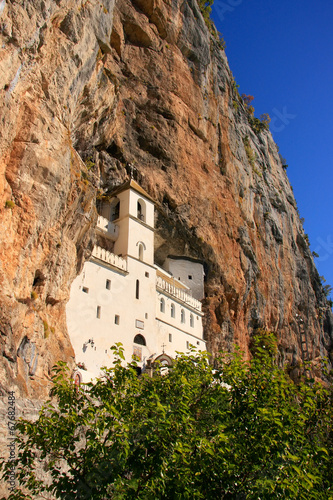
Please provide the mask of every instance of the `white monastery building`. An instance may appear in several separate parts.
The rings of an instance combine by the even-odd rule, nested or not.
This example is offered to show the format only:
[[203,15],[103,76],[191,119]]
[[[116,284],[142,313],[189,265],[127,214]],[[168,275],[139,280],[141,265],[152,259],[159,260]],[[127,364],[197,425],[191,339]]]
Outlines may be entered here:
[[187,352],[191,344],[200,350],[206,350],[206,343],[203,339],[202,314],[202,300],[204,296],[204,272],[202,263],[194,259],[178,256],[169,256],[161,268],[154,263],[154,200],[132,179],[114,190],[110,201],[101,203],[96,231],[96,243],[90,260],[85,263],[82,273],[74,280],[67,308],[67,321],[69,334],[75,353],[78,369],[75,376],[77,382],[87,382],[100,375],[100,369],[104,366],[111,367],[113,360],[111,346],[118,342],[123,344],[126,362],[131,362],[134,354],[140,370],[150,370],[157,360],[163,365],[170,365],[177,352]]

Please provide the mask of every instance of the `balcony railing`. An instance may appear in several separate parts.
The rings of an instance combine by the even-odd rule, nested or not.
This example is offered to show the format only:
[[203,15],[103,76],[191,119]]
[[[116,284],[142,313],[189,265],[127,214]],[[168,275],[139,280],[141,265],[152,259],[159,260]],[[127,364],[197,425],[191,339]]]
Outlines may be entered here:
[[113,266],[123,271],[127,272],[127,260],[110,252],[103,248],[95,245],[92,254],[93,257]]
[[183,290],[169,283],[162,278],[157,275],[156,282],[156,288],[166,292],[181,301],[199,311],[203,310],[201,302],[194,298]]
[[102,216],[98,216],[97,225],[97,229],[101,232],[102,232],[105,237],[107,237],[113,241],[116,241],[118,237],[119,233],[119,226],[110,221],[106,218]]

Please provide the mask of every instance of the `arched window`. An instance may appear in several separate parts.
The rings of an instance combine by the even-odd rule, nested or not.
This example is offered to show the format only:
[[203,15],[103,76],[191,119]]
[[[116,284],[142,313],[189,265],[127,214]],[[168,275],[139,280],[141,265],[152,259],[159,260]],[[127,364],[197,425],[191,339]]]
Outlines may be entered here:
[[146,342],[145,339],[141,334],[137,334],[134,338],[134,343],[140,345],[146,346]]
[[160,312],[165,313],[165,302],[164,298],[161,298],[160,301]]
[[143,217],[142,206],[139,200],[137,203],[137,217],[141,220],[143,220]]
[[146,219],[146,207],[145,203],[141,198],[137,203],[137,218],[140,220],[145,221]]
[[139,280],[136,280],[136,299],[139,299],[140,285]]
[[194,327],[194,318],[192,313],[190,316],[190,326],[193,327]]
[[175,306],[172,302],[171,307],[171,317],[174,318],[175,318]]
[[181,311],[181,323],[185,323],[185,312],[183,308]]
[[144,249],[142,244],[139,244],[139,260],[142,261],[143,261],[143,257]]

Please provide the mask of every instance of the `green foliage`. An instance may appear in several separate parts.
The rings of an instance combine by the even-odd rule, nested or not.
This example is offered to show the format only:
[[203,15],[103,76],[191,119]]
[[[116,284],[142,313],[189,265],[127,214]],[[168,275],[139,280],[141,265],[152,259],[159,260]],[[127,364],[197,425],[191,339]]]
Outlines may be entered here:
[[254,97],[251,95],[242,94],[241,98],[242,98],[244,104],[248,112],[248,119],[251,126],[255,133],[259,133],[264,130],[269,130],[269,124],[271,120],[269,114],[265,113],[260,116],[260,119],[254,117],[255,110],[252,104]]
[[231,82],[232,88],[238,99],[241,100],[241,97],[239,93],[239,90],[238,90],[240,86],[236,83],[235,79],[233,78]]
[[5,208],[13,209],[15,206],[15,202],[12,200],[6,200],[5,204]]
[[210,16],[214,0],[197,0],[198,5],[201,12],[203,16],[205,23],[208,28],[210,32],[217,41],[221,49],[225,50],[226,45],[223,36],[220,32],[218,32]]
[[[240,352],[222,356],[215,363],[215,370],[208,362],[207,355],[194,352],[178,357],[168,375],[137,376],[135,363],[123,368],[123,351],[120,345],[114,348],[118,356],[114,368],[104,370],[104,376],[87,390],[75,387],[64,364],[59,365],[54,376],[53,394],[58,404],[47,402],[36,423],[20,420],[17,425],[17,474],[20,484],[28,488],[32,498],[50,493],[61,499],[152,499],[266,499],[332,499],[332,479],[333,453],[331,423],[333,415],[331,392],[316,382],[294,385],[285,373],[275,365],[272,355],[276,341],[270,332],[256,331],[252,364],[244,362]],[[18,488],[9,498],[13,500],[23,499]],[[51,473],[52,481],[48,484],[44,471]],[[38,475],[37,468],[43,465],[43,473]]]
[[282,164],[282,167],[286,170],[288,168],[287,161],[279,152],[279,158]]
[[251,353],[255,356],[262,352],[266,353],[272,357],[276,356],[278,350],[277,345],[277,339],[275,333],[261,328],[257,328],[254,332],[250,344],[250,349]]
[[253,99],[254,101],[254,96],[250,95],[247,95],[243,93],[241,96],[244,103],[247,109],[253,108],[253,112],[250,112],[250,114],[253,114],[254,110],[253,106],[252,105]]
[[[251,126],[255,133],[259,133],[264,130],[268,130],[269,128],[269,124],[268,126],[267,122],[263,122],[259,119],[253,116],[249,116],[249,122]],[[254,113],[254,108],[253,111]]]
[[260,119],[261,123],[265,126],[267,130],[269,129],[269,125],[271,121],[271,119],[268,113],[263,113],[265,114],[260,115]]
[[88,171],[92,169],[95,165],[96,164],[92,161],[92,157],[89,157],[85,162],[85,164],[87,168]]
[[234,98],[232,102],[232,103],[235,110],[237,111],[239,107],[239,105],[238,100],[237,102]]
[[214,0],[196,0],[198,1],[198,5],[203,16],[206,22],[206,20],[209,20],[210,22],[210,16],[212,8],[212,6],[214,2]]
[[54,333],[54,329],[49,327],[49,325],[48,325],[47,321],[43,320],[44,336],[45,339],[47,339],[52,331],[52,329]]
[[255,154],[252,149],[250,145],[248,136],[245,136],[243,139],[244,146],[247,157],[250,164],[254,169],[255,166]]
[[320,280],[321,280],[322,287],[325,297],[329,297],[332,291],[332,286],[328,284],[324,284],[326,283],[326,278],[325,280],[324,276],[320,276]]

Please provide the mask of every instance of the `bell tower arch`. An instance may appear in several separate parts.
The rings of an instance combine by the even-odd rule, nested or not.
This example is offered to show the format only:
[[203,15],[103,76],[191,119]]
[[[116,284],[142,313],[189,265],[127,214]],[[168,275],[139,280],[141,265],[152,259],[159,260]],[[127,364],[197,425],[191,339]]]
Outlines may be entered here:
[[119,236],[114,247],[114,251],[117,255],[128,256],[154,266],[154,203],[151,197],[132,179],[116,189],[112,196],[119,204],[117,208],[118,212],[118,218],[116,223],[119,227]]

